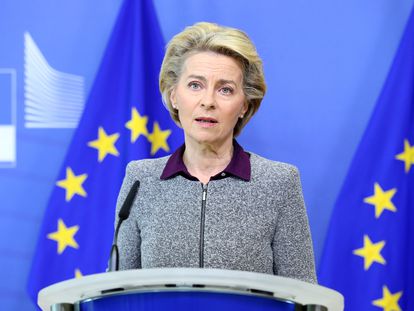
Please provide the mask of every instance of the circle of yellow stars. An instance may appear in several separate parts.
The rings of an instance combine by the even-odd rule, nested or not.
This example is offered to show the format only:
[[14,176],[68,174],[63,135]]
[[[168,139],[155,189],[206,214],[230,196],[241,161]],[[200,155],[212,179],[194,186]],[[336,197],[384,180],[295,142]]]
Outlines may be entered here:
[[[171,151],[170,150],[167,140],[171,134],[171,130],[162,130],[158,122],[154,121],[151,134],[147,130],[148,116],[141,116],[134,106],[131,111],[131,119],[125,123],[125,127],[130,130],[131,135],[130,139],[131,143],[135,143],[140,136],[145,137],[151,145],[151,155],[155,155],[161,149],[167,152]],[[120,137],[119,133],[108,134],[101,125],[98,129],[97,138],[92,140],[87,143],[88,146],[97,150],[97,162],[102,163],[108,155],[119,157],[119,152],[116,147],[116,143]],[[84,184],[88,177],[87,173],[76,175],[71,167],[67,167],[65,179],[60,180],[56,182],[57,186],[65,190],[65,201],[69,203],[76,194],[82,197],[87,197],[87,192],[85,191]],[[57,245],[57,252],[60,256],[68,247],[79,249],[79,246],[75,239],[75,236],[79,229],[79,226],[67,226],[62,219],[58,218],[57,231],[48,234],[46,238],[56,241]],[[74,271],[74,276],[78,278],[82,277],[82,272],[77,267]]]
[[[385,211],[396,213],[397,209],[392,200],[397,191],[396,187],[386,190],[384,190],[378,182],[374,182],[374,194],[364,198],[363,202],[374,206],[375,212],[375,218],[378,219],[382,216]],[[366,233],[363,238],[363,247],[353,250],[353,254],[362,257],[364,261],[364,270],[367,271],[375,263],[386,265],[386,261],[381,252],[386,245],[386,241],[382,240],[374,243]],[[401,311],[398,302],[403,294],[403,290],[392,294],[387,286],[383,284],[382,291],[382,297],[372,301],[373,305],[381,308],[385,311]],[[413,164],[414,166],[414,145],[410,145],[409,139],[404,139],[404,150],[395,156],[395,159],[404,162],[404,170],[407,175],[410,171]]]

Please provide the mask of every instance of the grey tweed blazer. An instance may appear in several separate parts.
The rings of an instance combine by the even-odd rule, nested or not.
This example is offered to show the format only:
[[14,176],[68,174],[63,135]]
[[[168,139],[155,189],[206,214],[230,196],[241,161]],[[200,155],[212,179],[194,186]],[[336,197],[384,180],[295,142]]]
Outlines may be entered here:
[[[204,187],[200,182],[187,179],[179,175],[167,180],[159,179],[169,157],[129,162],[117,204],[117,214],[130,188],[135,180],[139,180],[141,184],[128,219],[124,221],[119,231],[120,269],[152,268],[161,267],[204,267],[258,272],[278,275],[316,283],[312,242],[303,198],[298,170],[292,165],[268,160],[251,153],[251,181],[246,181],[230,176],[224,179],[212,180]],[[116,215],[115,225],[118,219]]]

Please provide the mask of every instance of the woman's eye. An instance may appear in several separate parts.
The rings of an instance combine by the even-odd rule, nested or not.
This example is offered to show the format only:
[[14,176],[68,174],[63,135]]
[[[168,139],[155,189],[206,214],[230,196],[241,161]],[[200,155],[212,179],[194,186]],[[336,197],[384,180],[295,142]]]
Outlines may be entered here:
[[220,89],[220,92],[225,95],[228,95],[233,93],[233,89],[229,87],[224,87]]
[[201,89],[199,88],[201,87],[199,83],[195,82],[190,82],[188,85],[189,88],[195,90]]

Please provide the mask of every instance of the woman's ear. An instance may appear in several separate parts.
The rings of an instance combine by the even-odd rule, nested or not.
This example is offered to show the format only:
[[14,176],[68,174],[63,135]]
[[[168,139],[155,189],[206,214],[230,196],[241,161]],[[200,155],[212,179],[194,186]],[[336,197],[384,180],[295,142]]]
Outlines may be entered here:
[[171,92],[170,96],[170,100],[171,104],[174,109],[178,109],[176,105],[176,94],[175,87]]
[[241,111],[241,114],[239,115],[243,116],[244,116],[244,115],[248,110],[249,105],[247,101],[247,99],[244,103],[243,107]]

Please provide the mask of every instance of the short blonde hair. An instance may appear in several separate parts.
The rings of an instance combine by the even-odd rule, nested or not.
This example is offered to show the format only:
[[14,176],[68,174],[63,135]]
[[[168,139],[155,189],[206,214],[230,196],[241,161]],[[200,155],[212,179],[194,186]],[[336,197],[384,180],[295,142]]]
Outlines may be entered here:
[[233,135],[237,136],[255,113],[256,113],[266,92],[262,61],[258,54],[254,45],[250,39],[244,32],[233,28],[220,26],[216,24],[204,22],[200,22],[186,28],[180,33],[173,37],[171,41],[168,43],[166,53],[164,57],[159,77],[159,86],[164,104],[168,109],[173,120],[178,124],[180,124],[179,118],[177,110],[173,108],[170,98],[171,93],[176,86],[180,77],[184,63],[188,56],[193,52],[211,51],[231,57],[238,61],[241,66],[243,74],[243,88],[248,108],[243,118],[239,119],[234,129]]

